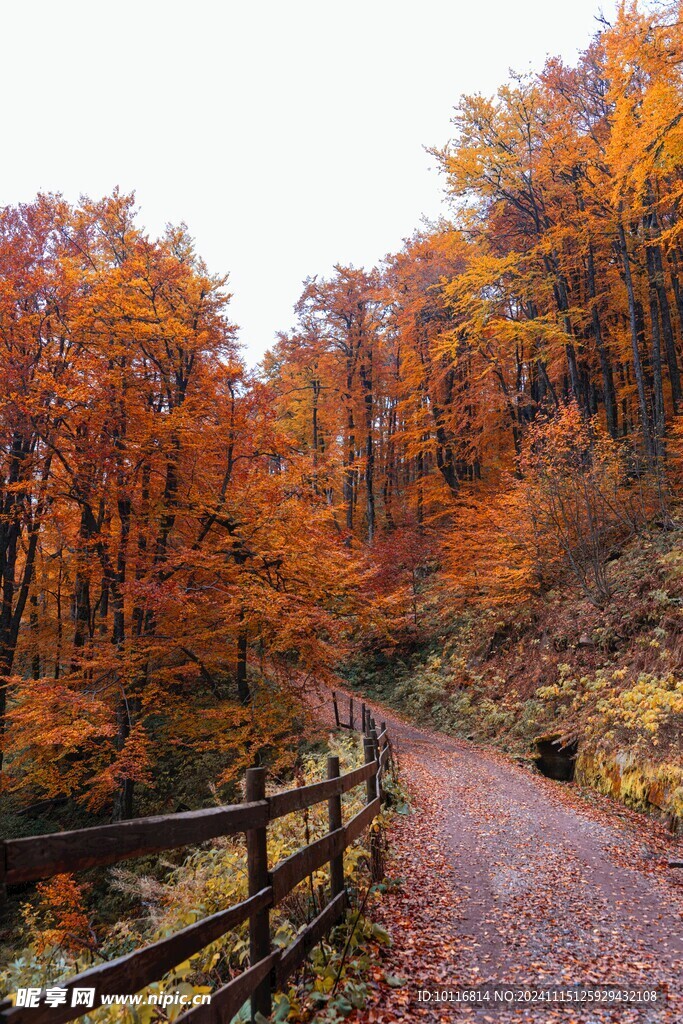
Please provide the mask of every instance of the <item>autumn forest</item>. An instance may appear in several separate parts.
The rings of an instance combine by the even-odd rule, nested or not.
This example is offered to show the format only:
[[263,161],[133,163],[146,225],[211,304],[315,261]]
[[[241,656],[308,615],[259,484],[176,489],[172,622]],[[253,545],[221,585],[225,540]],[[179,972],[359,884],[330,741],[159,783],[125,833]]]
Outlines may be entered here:
[[[673,843],[683,820],[683,620],[683,519],[683,22],[677,2],[650,10],[628,2],[571,66],[553,58],[537,73],[510,77],[494,96],[461,96],[433,156],[447,197],[442,221],[424,226],[374,268],[339,266],[303,282],[294,322],[255,368],[247,367],[231,316],[229,282],[210,273],[184,224],[152,239],[142,225],[134,196],[119,192],[73,204],[51,193],[0,210],[0,802],[0,836],[6,839],[242,800],[243,772],[260,764],[277,780],[302,779],[302,738],[319,736],[314,710],[334,689],[376,702],[418,725],[495,749],[495,756],[540,765],[545,745],[583,787],[630,815],[642,814]],[[64,875],[17,900],[42,965],[56,942],[73,971],[107,945],[121,953],[121,936],[93,939],[88,889]],[[110,919],[124,919],[141,895],[131,880],[126,896],[105,895]],[[4,940],[14,953],[27,943],[16,912]],[[290,1020],[308,1019],[289,994]],[[422,1019],[395,1013],[356,1020]]]

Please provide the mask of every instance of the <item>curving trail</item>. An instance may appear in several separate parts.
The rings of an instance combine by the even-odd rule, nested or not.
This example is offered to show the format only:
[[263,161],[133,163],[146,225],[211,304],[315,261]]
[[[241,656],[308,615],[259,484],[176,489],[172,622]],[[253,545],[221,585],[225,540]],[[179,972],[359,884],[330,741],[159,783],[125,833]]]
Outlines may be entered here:
[[[676,853],[676,844],[661,826],[604,798],[584,799],[574,787],[548,780],[492,751],[410,726],[387,709],[374,706],[375,719],[387,721],[401,769],[416,803],[415,813],[399,819],[392,831],[390,875],[404,882],[380,901],[376,910],[395,938],[368,1009],[349,1018],[359,1022],[425,1021],[566,1022],[683,1022],[683,870],[669,869],[665,861]],[[658,1003],[509,1006],[488,1004],[476,1008],[450,1002],[420,1001],[419,991],[489,985],[536,989],[570,985],[660,989]]]

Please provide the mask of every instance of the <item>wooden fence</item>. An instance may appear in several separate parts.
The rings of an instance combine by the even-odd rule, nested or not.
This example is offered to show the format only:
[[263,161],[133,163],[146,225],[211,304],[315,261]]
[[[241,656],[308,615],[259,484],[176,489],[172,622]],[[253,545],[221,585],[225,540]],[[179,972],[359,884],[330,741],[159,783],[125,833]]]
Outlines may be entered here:
[[[203,842],[222,836],[246,832],[248,868],[248,898],[135,952],[95,966],[54,986],[67,992],[66,1003],[58,1006],[41,1005],[34,1007],[13,1006],[6,1000],[0,1003],[0,1023],[7,1024],[62,1024],[88,1013],[82,1006],[70,1006],[75,988],[95,989],[95,1008],[102,996],[137,993],[244,921],[249,920],[250,967],[212,994],[211,1004],[192,1008],[181,1019],[188,1024],[218,1024],[229,1021],[249,997],[252,1014],[270,1015],[272,992],[279,988],[343,914],[347,904],[342,852],[368,827],[381,809],[381,778],[390,757],[390,745],[384,722],[378,732],[372,717],[362,705],[365,765],[341,776],[338,757],[328,757],[328,779],[266,797],[266,769],[248,769],[246,779],[246,803],[203,810],[127,820],[123,822],[79,830],[4,841],[0,846],[0,893],[5,885],[24,883]],[[298,884],[328,862],[330,866],[330,900],[285,951],[272,949],[269,914]],[[268,870],[267,827],[270,821],[323,802],[328,802],[329,832]],[[365,783],[366,803],[362,810],[343,825],[341,795]],[[337,696],[332,697],[338,727],[353,728],[353,700],[350,704],[348,723],[340,721]]]

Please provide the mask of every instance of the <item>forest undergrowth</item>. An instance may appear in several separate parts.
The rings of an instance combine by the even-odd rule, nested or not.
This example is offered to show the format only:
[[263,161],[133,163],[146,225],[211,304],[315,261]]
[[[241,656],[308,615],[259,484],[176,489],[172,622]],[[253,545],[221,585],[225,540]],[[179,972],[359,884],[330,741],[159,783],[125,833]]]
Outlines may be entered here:
[[607,567],[614,597],[598,607],[567,581],[520,607],[511,602],[465,614],[421,644],[387,655],[368,651],[346,673],[348,681],[366,694],[386,702],[413,721],[444,732],[496,746],[533,767],[539,756],[538,742],[546,739],[561,749],[577,749],[575,780],[638,809],[652,811],[678,831],[683,821],[683,765],[680,754],[683,725],[683,686],[680,676],[683,653],[683,553],[680,520],[672,519],[664,528],[653,524],[643,535],[611,550]]

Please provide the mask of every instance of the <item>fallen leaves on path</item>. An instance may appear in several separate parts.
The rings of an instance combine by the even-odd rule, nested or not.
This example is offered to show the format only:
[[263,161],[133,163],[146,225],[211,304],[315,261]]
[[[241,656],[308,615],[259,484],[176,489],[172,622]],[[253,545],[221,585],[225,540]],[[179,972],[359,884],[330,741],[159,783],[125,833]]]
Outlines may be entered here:
[[[398,819],[391,832],[390,876],[402,882],[374,904],[373,914],[392,934],[393,946],[384,952],[382,966],[374,971],[370,1005],[348,1018],[357,1024],[390,1024],[397,1021],[474,1021],[600,1024],[607,1022],[674,1024],[683,1020],[681,978],[683,939],[680,878],[665,863],[673,851],[672,838],[653,821],[599,798],[588,800],[574,788],[540,778],[502,756],[449,738],[420,733],[382,711],[400,752],[403,777],[415,797],[415,813]],[[436,993],[498,984],[514,989],[570,986],[658,989],[657,1004],[606,1004],[470,1006],[452,1002],[421,1001],[420,990]]]

